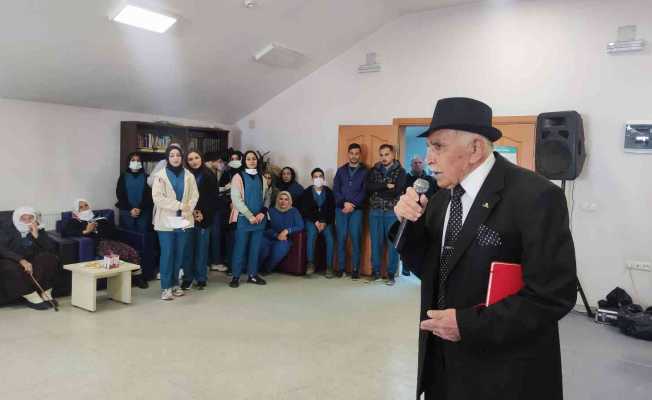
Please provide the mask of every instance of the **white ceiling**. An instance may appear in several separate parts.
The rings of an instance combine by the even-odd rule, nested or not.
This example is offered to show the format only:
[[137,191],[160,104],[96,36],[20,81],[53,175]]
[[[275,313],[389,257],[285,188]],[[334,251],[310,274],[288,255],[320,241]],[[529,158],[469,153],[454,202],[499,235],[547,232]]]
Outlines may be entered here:
[[[159,35],[109,21],[108,16],[123,4],[124,0],[5,0],[0,11],[0,97],[149,113],[232,124],[388,22],[404,14],[475,1],[473,0],[258,0],[259,8],[245,9],[242,0],[134,0],[129,3],[172,12],[180,17],[180,21],[167,33]],[[295,69],[276,68],[252,62],[252,55],[272,41],[303,52],[307,57],[303,65]]]

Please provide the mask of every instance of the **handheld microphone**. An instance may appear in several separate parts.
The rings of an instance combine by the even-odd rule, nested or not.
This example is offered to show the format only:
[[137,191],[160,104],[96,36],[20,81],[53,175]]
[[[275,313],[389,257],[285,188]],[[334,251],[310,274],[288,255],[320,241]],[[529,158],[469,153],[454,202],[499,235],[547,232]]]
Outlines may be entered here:
[[[420,178],[414,181],[413,187],[419,196],[419,199],[422,194],[427,193],[430,188],[429,182],[424,179]],[[408,221],[405,217],[401,222],[396,236],[393,244],[395,248],[398,248],[400,241]]]

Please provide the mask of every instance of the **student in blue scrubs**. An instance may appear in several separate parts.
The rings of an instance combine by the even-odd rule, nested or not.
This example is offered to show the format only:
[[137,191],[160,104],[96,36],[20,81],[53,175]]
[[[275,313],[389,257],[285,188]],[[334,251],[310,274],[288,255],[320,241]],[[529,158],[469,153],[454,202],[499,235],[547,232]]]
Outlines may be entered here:
[[260,171],[261,166],[257,154],[252,151],[248,151],[244,154],[245,168],[234,175],[231,182],[231,197],[233,205],[230,221],[236,224],[235,237],[235,243],[233,253],[232,270],[233,276],[229,286],[235,288],[239,287],[240,277],[247,261],[247,269],[248,277],[247,282],[259,285],[265,285],[266,281],[258,275],[260,246],[266,223],[266,215],[270,202],[270,193]]

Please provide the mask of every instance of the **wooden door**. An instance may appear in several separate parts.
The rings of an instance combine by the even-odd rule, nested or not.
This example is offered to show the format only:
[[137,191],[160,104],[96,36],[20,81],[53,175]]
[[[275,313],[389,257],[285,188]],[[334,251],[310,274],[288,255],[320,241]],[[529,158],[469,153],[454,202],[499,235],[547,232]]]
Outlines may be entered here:
[[[379,146],[386,143],[393,145],[399,154],[399,147],[398,136],[392,125],[341,125],[339,129],[338,156],[338,167],[348,162],[348,146],[352,143],[357,143],[361,145],[362,149],[362,155],[361,160],[368,167],[372,167],[375,163],[379,161]],[[368,227],[368,212],[365,211],[363,226],[363,232],[360,273],[364,275],[370,275],[372,271],[371,260],[371,244]],[[347,271],[351,271],[350,256],[350,240],[347,246],[347,260],[346,267]],[[383,264],[383,271],[385,271],[386,265],[386,260]]]
[[506,146],[515,148],[516,154],[517,164],[523,167],[534,171],[535,167],[535,146],[536,140],[535,136],[536,126],[536,116],[519,116],[517,117],[497,117],[493,118],[493,125],[502,132],[503,136],[494,144],[499,148],[498,146]]

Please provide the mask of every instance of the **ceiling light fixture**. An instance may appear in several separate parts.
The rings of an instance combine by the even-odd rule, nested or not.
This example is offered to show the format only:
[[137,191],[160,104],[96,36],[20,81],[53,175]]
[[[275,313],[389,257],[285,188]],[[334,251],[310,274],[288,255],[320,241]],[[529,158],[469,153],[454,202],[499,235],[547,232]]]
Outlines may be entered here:
[[131,5],[127,5],[111,20],[143,29],[159,33],[165,33],[170,27],[176,23],[177,19],[173,17]]
[[244,0],[244,6],[249,9],[250,9],[254,8],[258,6],[258,2],[255,0]]

